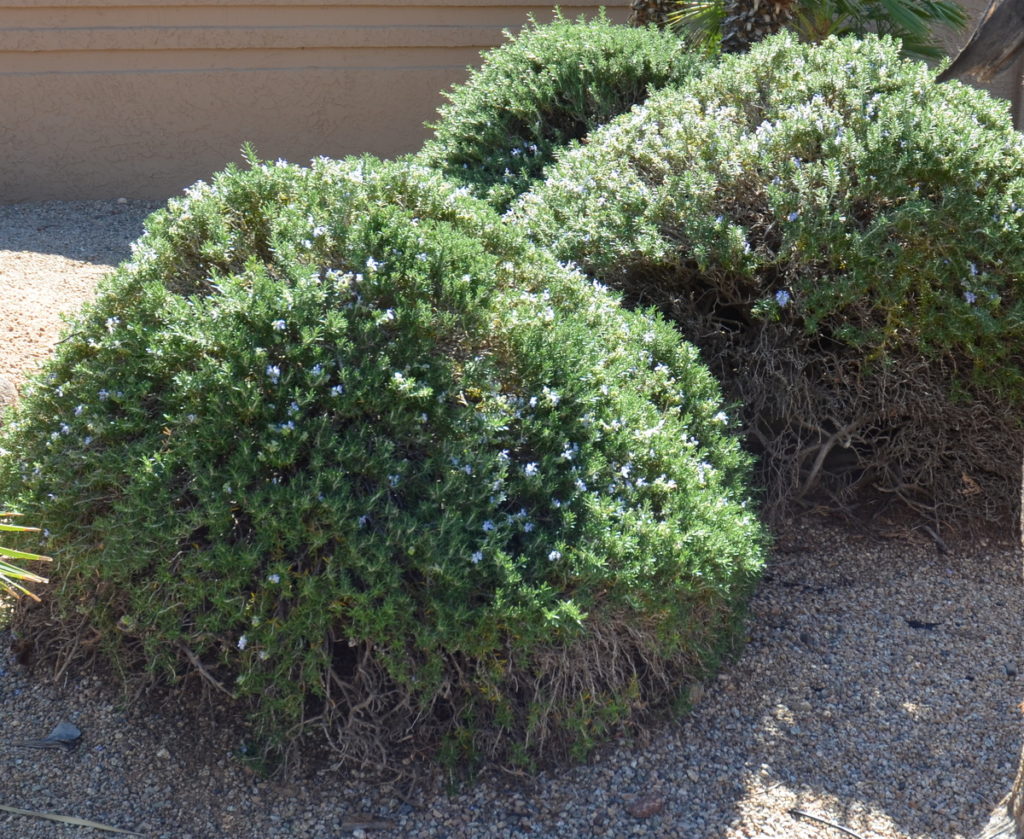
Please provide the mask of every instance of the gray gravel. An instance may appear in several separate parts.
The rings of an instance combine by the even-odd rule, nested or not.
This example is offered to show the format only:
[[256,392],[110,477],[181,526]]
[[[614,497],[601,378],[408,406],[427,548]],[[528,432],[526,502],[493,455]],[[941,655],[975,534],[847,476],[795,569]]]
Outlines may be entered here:
[[[824,839],[845,835],[794,810],[841,824],[867,839],[968,837],[982,826],[994,804],[1009,791],[1020,750],[1024,655],[1020,549],[1008,542],[981,538],[942,555],[922,532],[893,525],[883,538],[810,514],[782,530],[765,580],[752,603],[748,644],[742,656],[706,686],[691,715],[658,731],[648,742],[611,745],[589,764],[522,780],[496,776],[463,793],[395,790],[326,768],[288,780],[261,780],[236,759],[244,735],[224,721],[197,722],[157,697],[142,706],[129,706],[116,686],[95,675],[66,675],[55,684],[50,671],[17,664],[6,633],[0,639],[0,804],[80,817],[166,839],[333,839],[337,837],[639,837]],[[0,812],[0,838],[112,835]],[[12,742],[45,736],[61,719],[75,723],[84,735],[74,751],[22,749]],[[41,243],[2,232],[10,210],[0,207],[0,242]],[[61,217],[60,209],[41,204],[39,220]],[[74,246],[50,242],[45,253],[57,256]],[[57,223],[48,238],[65,235]],[[42,271],[42,250],[32,258]]]
[[107,266],[115,265],[129,256],[131,242],[141,234],[143,221],[151,212],[160,207],[161,203],[135,200],[112,201],[47,202],[0,205],[0,251],[52,254],[83,262]]

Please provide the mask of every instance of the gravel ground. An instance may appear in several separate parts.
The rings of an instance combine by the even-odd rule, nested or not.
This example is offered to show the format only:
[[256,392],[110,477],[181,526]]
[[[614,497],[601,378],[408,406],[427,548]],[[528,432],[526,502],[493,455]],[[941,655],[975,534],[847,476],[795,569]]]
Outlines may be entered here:
[[[337,837],[679,837],[687,839],[806,838],[850,835],[800,813],[837,823],[865,839],[967,837],[975,833],[1010,787],[1020,750],[1024,655],[1020,550],[1005,540],[980,539],[941,555],[923,533],[895,525],[876,536],[811,514],[783,529],[763,584],[752,603],[748,647],[703,692],[692,715],[657,732],[648,742],[613,744],[589,764],[524,780],[491,777],[463,794],[397,790],[324,768],[287,780],[262,780],[235,758],[243,735],[229,724],[193,720],[157,698],[132,708],[103,676],[65,674],[55,683],[51,672],[18,663],[7,633],[0,641],[0,805],[65,814],[168,839],[333,839]],[[0,374],[20,382],[23,370],[48,353],[56,334],[52,312],[86,298],[106,266],[124,257],[150,204],[89,203],[0,206]],[[0,838],[111,835],[26,816],[0,813]],[[81,743],[71,751],[25,749],[15,743],[45,734],[62,719],[81,729]]]
[[90,202],[51,202],[0,206],[0,377],[16,384],[21,382],[25,370],[37,364],[46,356],[62,325],[60,314],[78,309],[81,302],[91,297],[94,285],[110,268],[129,256],[129,243],[142,234],[142,221],[159,204],[137,201]]

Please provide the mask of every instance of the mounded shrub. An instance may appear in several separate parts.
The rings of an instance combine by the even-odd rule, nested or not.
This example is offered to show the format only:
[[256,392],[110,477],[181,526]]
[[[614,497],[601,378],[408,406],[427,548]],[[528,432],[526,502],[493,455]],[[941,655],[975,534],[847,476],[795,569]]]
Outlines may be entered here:
[[533,21],[501,47],[484,53],[482,67],[470,71],[469,79],[446,93],[449,102],[439,110],[440,120],[431,126],[435,133],[418,155],[419,160],[444,172],[502,211],[539,177],[558,149],[587,135],[590,131],[645,100],[650,91],[685,80],[700,68],[699,58],[687,53],[681,40],[670,33],[609,23],[602,13],[598,18],[573,22],[557,14],[552,24],[538,25]]
[[737,57],[728,57],[694,83],[653,95],[644,106],[593,133],[586,147],[569,150],[512,212],[534,239],[637,301],[658,306],[697,344],[728,396],[743,403],[742,419],[768,489],[765,511],[777,519],[800,501],[828,499],[842,507],[899,499],[940,525],[1004,521],[1016,508],[1024,443],[1020,419],[1024,392],[1024,323],[1020,279],[1024,274],[1024,141],[1011,125],[1006,105],[959,83],[937,85],[928,66],[899,58],[897,43],[877,38],[830,40],[815,48],[782,34]]
[[747,502],[746,460],[727,424],[716,383],[672,327],[654,315],[621,309],[616,296],[528,245],[491,210],[431,170],[364,159],[230,168],[152,216],[133,254],[84,309],[0,437],[0,495],[49,530],[60,632],[96,639],[124,673],[145,664],[156,678],[174,683],[204,678],[234,695],[269,751],[288,749],[304,730],[322,731],[344,763],[394,769],[410,754],[525,765],[584,751],[599,738],[671,705],[738,640],[739,617],[762,560],[764,536]]

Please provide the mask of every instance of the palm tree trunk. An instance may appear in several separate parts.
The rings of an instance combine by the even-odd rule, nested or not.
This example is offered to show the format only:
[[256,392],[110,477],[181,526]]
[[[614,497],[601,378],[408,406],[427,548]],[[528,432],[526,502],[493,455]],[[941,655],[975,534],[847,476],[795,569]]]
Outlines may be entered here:
[[1020,764],[1014,786],[1009,798],[1008,809],[1016,830],[1017,839],[1024,837],[1024,754],[1023,752]]
[[[1022,752],[1015,781],[1009,795],[1000,804],[991,816],[989,822],[976,839],[1024,839],[1024,749]],[[1024,548],[1024,463],[1022,463],[1022,474],[1019,517],[1021,544]],[[995,6],[997,0],[993,0],[989,13]]]
[[987,82],[1006,69],[1024,50],[1024,0],[991,0],[973,35],[949,67],[936,78],[940,82],[969,75],[981,82]]
[[778,32],[793,19],[795,0],[725,0],[724,7],[725,17],[722,27],[722,38],[721,47],[723,52],[740,53],[747,52],[752,44]]
[[634,0],[631,4],[632,12],[627,22],[633,26],[642,27],[653,24],[662,29],[666,27],[668,15],[675,9],[675,0]]
[[976,839],[1024,839],[1024,753],[1021,761],[1013,788],[1010,794],[998,807],[990,818],[988,823]]

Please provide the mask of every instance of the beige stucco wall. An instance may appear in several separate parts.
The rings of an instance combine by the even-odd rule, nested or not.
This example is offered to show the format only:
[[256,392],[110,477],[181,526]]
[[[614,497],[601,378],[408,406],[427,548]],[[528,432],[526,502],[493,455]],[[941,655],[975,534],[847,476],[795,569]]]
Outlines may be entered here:
[[[417,149],[426,135],[423,123],[434,117],[442,89],[465,78],[467,65],[479,63],[479,51],[503,43],[502,28],[521,28],[531,12],[540,20],[551,19],[550,4],[493,0],[231,0],[0,0],[0,204],[32,200],[125,197],[164,198],[236,160],[243,141],[252,141],[261,157],[304,162],[317,155],[340,156],[368,151],[385,157]],[[595,13],[598,4],[572,0],[558,3],[568,17]],[[629,10],[624,4],[608,16],[623,21]]]
[[[261,157],[303,162],[317,155],[340,156],[368,151],[385,157],[417,149],[426,135],[423,123],[433,118],[444,88],[465,78],[465,66],[479,63],[479,51],[502,43],[502,28],[520,28],[532,12],[540,20],[551,19],[551,6],[526,0],[123,0],[0,0],[0,204],[32,200],[122,197],[165,198],[238,158],[241,143],[251,140]],[[1020,65],[991,86],[996,95],[1019,98]],[[578,0],[558,3],[568,16],[594,13],[598,4]],[[609,16],[622,22],[628,14],[628,0],[611,2]],[[988,0],[967,0],[979,13]],[[965,35],[949,40],[954,53]]]

